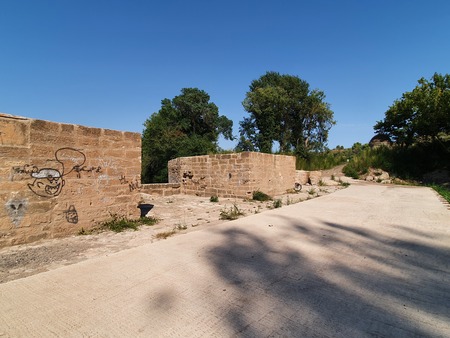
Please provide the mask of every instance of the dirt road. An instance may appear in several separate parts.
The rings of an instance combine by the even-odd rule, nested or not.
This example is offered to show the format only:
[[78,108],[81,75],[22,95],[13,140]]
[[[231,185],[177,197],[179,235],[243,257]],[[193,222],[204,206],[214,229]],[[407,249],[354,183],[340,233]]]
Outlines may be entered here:
[[362,184],[355,184],[347,188],[322,197],[257,214],[234,221],[206,227],[164,240],[95,258],[0,285],[0,337],[6,337],[233,337],[305,336],[310,337],[450,337],[450,212],[431,189],[426,188]]

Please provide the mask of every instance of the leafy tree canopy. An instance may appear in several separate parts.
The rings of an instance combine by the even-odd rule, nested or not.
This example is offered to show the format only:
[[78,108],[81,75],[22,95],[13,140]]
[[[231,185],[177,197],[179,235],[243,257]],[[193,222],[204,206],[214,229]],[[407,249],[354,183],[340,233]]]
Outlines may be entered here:
[[450,74],[443,75],[435,73],[430,80],[422,78],[418,81],[418,85],[410,92],[405,92],[400,99],[395,101],[393,105],[386,111],[384,120],[378,121],[374,128],[377,133],[381,133],[389,136],[399,144],[408,146],[419,140],[437,139],[441,136],[450,134]]
[[219,109],[214,103],[210,102],[210,97],[205,91],[195,88],[182,88],[181,94],[170,100],[166,98],[161,103],[161,108],[158,112],[154,113],[146,120],[142,140],[142,169],[144,183],[157,182],[167,182],[167,161],[179,157],[201,155],[218,151],[218,138],[221,133],[227,139],[233,139],[232,132],[232,126],[233,122],[224,116],[219,116]]
[[325,95],[321,90],[310,90],[308,83],[296,76],[282,75],[276,72],[268,72],[250,84],[250,88],[243,103],[243,107],[249,114],[240,124],[240,139],[236,150],[271,152],[274,142],[278,142],[281,153],[295,152],[300,155],[306,155],[309,150],[322,150],[326,144],[331,126],[335,124],[329,104],[324,101]]

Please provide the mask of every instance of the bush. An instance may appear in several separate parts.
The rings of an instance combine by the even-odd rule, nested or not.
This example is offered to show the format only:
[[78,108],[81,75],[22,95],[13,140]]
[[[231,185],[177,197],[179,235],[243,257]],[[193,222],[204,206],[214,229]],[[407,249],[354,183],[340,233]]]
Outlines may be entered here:
[[273,201],[273,207],[276,208],[280,208],[282,205],[282,201],[281,199],[277,199]]
[[253,192],[252,199],[258,201],[268,201],[272,199],[270,196],[258,190]]
[[219,202],[219,200],[218,196],[215,195],[210,197],[210,202],[215,202],[213,203]]
[[225,220],[234,220],[245,214],[238,208],[238,207],[235,203],[228,211],[225,207],[220,213],[220,219]]
[[356,178],[368,172],[368,168],[378,168],[389,172],[391,176],[409,180],[421,180],[424,174],[438,169],[450,167],[450,141],[443,142],[434,141],[436,142],[419,142],[409,147],[395,146],[392,147],[366,148],[349,160],[348,164],[344,167],[343,172],[348,176]]

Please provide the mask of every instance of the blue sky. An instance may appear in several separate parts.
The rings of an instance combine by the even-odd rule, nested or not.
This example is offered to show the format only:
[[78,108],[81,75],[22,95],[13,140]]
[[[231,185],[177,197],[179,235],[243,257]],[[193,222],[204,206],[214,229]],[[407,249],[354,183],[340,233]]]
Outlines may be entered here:
[[[405,92],[414,88],[420,77],[430,78],[433,73],[450,73],[450,1],[362,0],[271,1],[263,0],[193,1],[83,0],[0,0],[0,112],[40,119],[112,129],[142,132],[145,120],[160,109],[162,99],[175,97],[183,87],[195,87],[205,90],[221,113],[234,121],[234,135],[238,134],[239,123],[247,114],[241,106],[251,81],[270,71],[299,76],[313,87],[323,90],[338,123],[331,130],[328,144],[331,149],[340,144],[348,148],[355,142],[367,143],[373,135],[373,125],[383,118],[388,107]],[[234,148],[235,143],[221,140],[220,145],[226,149]]]

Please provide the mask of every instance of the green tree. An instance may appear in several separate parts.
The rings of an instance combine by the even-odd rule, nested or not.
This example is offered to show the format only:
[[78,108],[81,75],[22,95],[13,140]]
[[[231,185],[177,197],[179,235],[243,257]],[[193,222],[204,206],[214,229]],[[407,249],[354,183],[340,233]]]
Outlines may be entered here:
[[328,103],[324,102],[325,96],[321,90],[310,90],[308,83],[296,76],[282,75],[276,72],[268,72],[250,84],[250,88],[243,102],[243,107],[250,115],[240,122],[240,139],[236,150],[250,150],[271,153],[274,142],[279,142],[280,152],[285,153],[294,151],[298,154],[306,156],[307,152],[314,150],[320,150],[325,147],[330,128],[335,123],[332,112]]
[[443,75],[435,73],[430,80],[422,78],[418,81],[418,85],[410,92],[405,92],[400,99],[395,101],[393,105],[386,111],[384,120],[378,121],[374,128],[376,132],[388,135],[399,144],[408,147],[417,141],[432,140],[438,139],[442,136],[450,134],[450,74]]
[[157,182],[167,182],[168,175],[167,170],[167,161],[179,157],[201,155],[218,151],[218,138],[221,133],[227,139],[233,139],[232,132],[232,121],[224,116],[219,116],[219,109],[213,102],[209,102],[210,97],[205,91],[194,88],[183,88],[180,94],[171,100],[167,99],[161,100],[161,108],[158,112],[154,113],[145,121],[142,142],[142,179],[144,183]]

